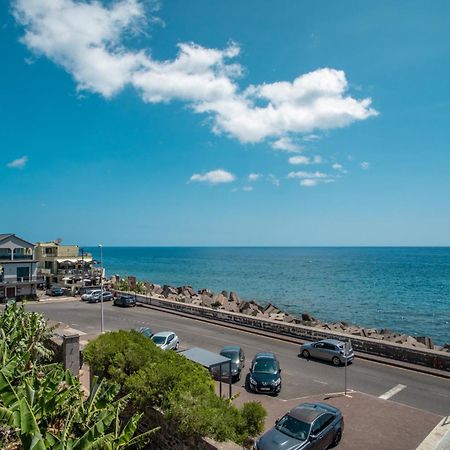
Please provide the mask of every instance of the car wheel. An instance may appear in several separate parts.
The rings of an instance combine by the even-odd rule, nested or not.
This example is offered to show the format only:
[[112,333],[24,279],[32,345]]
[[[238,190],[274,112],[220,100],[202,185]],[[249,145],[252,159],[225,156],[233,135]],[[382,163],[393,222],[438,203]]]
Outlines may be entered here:
[[341,360],[337,357],[336,356],[332,358],[332,363],[336,366],[342,365],[341,364]]
[[342,436],[342,433],[340,429],[336,431],[336,433],[333,440],[333,447],[337,446],[341,440]]
[[303,350],[302,352],[302,356],[306,359],[309,359],[310,358],[310,354],[308,350]]

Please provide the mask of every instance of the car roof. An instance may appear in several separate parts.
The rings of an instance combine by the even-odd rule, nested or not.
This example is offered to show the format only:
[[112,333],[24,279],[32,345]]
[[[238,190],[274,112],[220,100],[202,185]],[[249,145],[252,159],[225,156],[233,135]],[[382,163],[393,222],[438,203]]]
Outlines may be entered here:
[[162,331],[164,332],[160,332],[153,335],[152,337],[159,336],[166,337],[172,334],[176,334],[174,332],[170,331]]
[[224,346],[220,351],[220,353],[225,352],[238,352],[242,349],[238,346],[235,346],[231,345],[229,346]]
[[278,360],[275,354],[271,352],[259,352],[254,356],[253,361],[255,361],[259,359],[272,359],[278,361]]
[[318,342],[329,343],[335,345],[342,345],[346,344],[342,341],[335,339],[325,339]]
[[304,403],[292,409],[288,414],[292,417],[305,423],[310,424],[318,417],[325,413],[336,413],[338,410],[332,407],[328,407],[328,405],[324,405],[320,403]]

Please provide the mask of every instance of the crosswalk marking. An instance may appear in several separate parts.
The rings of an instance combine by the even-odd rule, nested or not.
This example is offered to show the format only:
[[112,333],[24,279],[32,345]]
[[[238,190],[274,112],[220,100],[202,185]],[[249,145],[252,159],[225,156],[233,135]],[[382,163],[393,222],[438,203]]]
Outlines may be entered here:
[[401,384],[399,384],[397,385],[383,394],[378,397],[381,399],[382,399],[386,400],[392,397],[407,387],[408,386]]

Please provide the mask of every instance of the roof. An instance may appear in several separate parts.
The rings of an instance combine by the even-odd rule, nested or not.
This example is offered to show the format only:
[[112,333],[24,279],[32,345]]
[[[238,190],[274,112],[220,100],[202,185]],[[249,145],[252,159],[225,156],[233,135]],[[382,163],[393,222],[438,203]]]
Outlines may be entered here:
[[23,239],[16,235],[12,233],[7,233],[3,234],[0,234],[0,242],[9,238],[14,237],[15,237],[21,241],[26,243],[27,244],[28,244],[34,248],[35,245],[32,243]]
[[274,353],[270,352],[260,352],[256,354],[254,358],[255,360],[261,358],[265,358],[276,359],[276,357]]
[[226,352],[224,351],[231,352],[239,352],[241,348],[238,346],[228,345],[230,346],[226,346],[222,347],[221,352]]
[[209,369],[215,366],[230,362],[230,359],[219,354],[214,353],[201,348],[192,348],[179,353],[189,359]]
[[310,424],[318,417],[322,415],[323,413],[328,412],[318,404],[309,403],[305,403],[298,406],[292,409],[289,413],[290,416],[305,423]]
[[164,332],[159,332],[153,335],[155,336],[159,336],[166,337],[172,334],[176,334],[174,332],[170,331],[162,331]]
[[345,342],[341,341],[337,339],[324,339],[319,342],[322,342],[329,343],[335,345],[345,345]]

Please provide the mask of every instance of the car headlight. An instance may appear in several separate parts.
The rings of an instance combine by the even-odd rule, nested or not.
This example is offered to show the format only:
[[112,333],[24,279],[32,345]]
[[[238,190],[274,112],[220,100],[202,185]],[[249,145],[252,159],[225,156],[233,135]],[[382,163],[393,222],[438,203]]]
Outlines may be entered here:
[[234,374],[238,372],[239,371],[235,368],[230,371]]
[[256,385],[257,384],[256,380],[252,377],[250,375],[250,383]]
[[271,383],[275,386],[278,386],[281,382],[281,378],[276,379],[278,380],[273,381],[273,383]]

